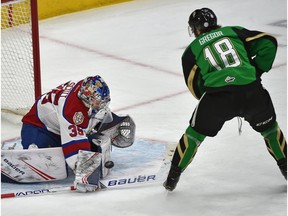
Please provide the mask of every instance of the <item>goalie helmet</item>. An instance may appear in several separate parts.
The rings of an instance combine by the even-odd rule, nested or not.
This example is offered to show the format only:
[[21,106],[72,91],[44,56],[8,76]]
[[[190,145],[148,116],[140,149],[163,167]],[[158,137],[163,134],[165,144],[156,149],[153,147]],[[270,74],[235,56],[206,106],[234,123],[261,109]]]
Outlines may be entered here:
[[189,18],[188,24],[194,34],[196,30],[200,31],[202,33],[207,32],[207,30],[212,29],[217,26],[217,18],[215,14],[211,9],[207,8],[200,8],[202,9],[198,9],[192,12]]
[[91,108],[94,112],[104,108],[108,107],[110,100],[110,91],[108,86],[102,78],[98,75],[97,75],[93,77],[92,76],[86,77],[83,81],[80,89],[78,93],[78,97],[82,100],[86,107]]

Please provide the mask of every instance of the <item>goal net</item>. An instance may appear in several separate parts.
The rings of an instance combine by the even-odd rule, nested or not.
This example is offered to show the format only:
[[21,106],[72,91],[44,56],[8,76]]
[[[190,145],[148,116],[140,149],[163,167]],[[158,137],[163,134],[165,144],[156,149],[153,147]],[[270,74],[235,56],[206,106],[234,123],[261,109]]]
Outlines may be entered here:
[[40,63],[39,48],[38,20],[37,9],[37,0],[1,0],[1,116],[12,113],[21,116],[28,112],[35,100],[35,98],[41,95]]

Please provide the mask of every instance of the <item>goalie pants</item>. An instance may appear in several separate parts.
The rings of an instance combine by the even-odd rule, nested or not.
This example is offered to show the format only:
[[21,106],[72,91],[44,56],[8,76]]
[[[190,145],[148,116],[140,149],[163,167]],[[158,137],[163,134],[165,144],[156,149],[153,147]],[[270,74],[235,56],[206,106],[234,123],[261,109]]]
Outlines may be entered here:
[[57,147],[61,147],[61,137],[43,128],[38,127],[30,124],[23,124],[22,127],[21,132],[21,136],[23,149],[28,149],[29,145],[33,143],[34,144],[35,144],[40,148]]
[[196,153],[199,146],[206,136],[212,137],[217,135],[226,121],[230,120],[235,117],[242,117],[247,121],[248,121],[252,128],[263,136],[269,152],[277,162],[284,159],[287,161],[287,145],[283,134],[276,121],[276,116],[271,98],[267,90],[265,90],[261,85],[253,86],[246,86],[238,87],[232,91],[208,93],[204,94],[200,100],[198,105],[195,109],[193,114],[190,120],[190,124],[179,141],[174,155],[172,160],[172,164],[179,167],[183,170],[191,163]]

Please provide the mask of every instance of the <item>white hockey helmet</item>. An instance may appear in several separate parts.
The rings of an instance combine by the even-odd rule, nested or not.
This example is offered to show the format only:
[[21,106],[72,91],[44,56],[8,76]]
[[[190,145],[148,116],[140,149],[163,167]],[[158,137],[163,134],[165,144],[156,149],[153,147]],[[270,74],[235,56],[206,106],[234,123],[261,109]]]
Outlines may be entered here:
[[110,91],[108,86],[104,80],[98,75],[94,76],[91,76],[87,77],[83,80],[82,85],[78,93],[78,97],[82,100],[86,107],[91,108],[94,112],[104,108],[108,107],[110,100]]

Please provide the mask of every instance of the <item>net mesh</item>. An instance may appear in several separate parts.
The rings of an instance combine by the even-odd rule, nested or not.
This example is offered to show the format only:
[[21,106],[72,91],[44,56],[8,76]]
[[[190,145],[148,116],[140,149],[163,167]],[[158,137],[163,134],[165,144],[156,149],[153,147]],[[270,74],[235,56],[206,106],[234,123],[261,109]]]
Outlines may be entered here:
[[10,1],[6,3],[1,3],[1,112],[11,112],[20,115],[24,115],[33,104],[35,99],[34,92],[34,80],[33,61],[32,34],[31,13],[30,0],[23,0],[19,1]]

